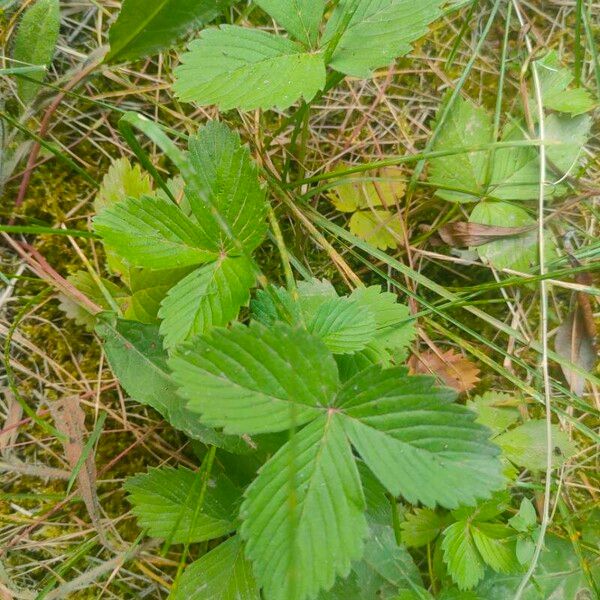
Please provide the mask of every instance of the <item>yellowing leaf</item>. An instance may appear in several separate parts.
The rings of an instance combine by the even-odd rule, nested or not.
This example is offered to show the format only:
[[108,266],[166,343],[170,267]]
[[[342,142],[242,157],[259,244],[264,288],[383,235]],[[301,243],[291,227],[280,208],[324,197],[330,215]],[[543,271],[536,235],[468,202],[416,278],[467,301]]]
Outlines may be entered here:
[[357,211],[352,216],[349,224],[351,233],[382,250],[391,249],[396,248],[402,239],[403,226],[398,215],[389,211],[381,209],[370,211]]

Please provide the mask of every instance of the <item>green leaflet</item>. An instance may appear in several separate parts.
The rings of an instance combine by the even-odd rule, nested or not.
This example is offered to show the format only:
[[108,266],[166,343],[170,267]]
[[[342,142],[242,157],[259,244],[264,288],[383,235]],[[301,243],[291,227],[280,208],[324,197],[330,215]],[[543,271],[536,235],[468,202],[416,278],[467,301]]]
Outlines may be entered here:
[[158,316],[162,321],[160,332],[164,337],[165,348],[171,348],[195,335],[205,333],[212,327],[225,325],[236,318],[241,307],[249,302],[250,290],[255,280],[252,264],[244,257],[225,257],[197,269],[185,277],[169,290],[162,302]]
[[297,40],[307,45],[311,46],[315,45],[326,2],[323,0],[256,0],[256,3],[268,13]]
[[[238,241],[247,252],[253,251],[263,240],[267,232],[266,219],[267,205],[264,191],[259,182],[257,169],[246,146],[242,146],[239,135],[225,125],[213,120],[200,129],[196,135],[190,137],[188,144],[188,159],[196,177],[193,181],[187,181],[187,197],[192,212],[207,237],[223,251],[232,251],[236,249],[231,238]],[[215,215],[215,209],[225,222],[229,236],[220,226]]]
[[101,235],[106,246],[133,265],[153,269],[165,269],[175,267],[184,267],[211,261],[218,257],[218,248],[211,240],[206,238],[203,231],[198,224],[186,217],[178,206],[166,199],[145,196],[139,199],[128,198],[104,210],[94,218],[94,230]]
[[453,507],[484,497],[504,484],[497,449],[488,442],[489,431],[474,422],[474,412],[453,403],[455,392],[434,387],[432,378],[407,376],[405,369],[370,368],[341,386],[332,354],[317,337],[278,321],[268,329],[260,323],[215,330],[177,349],[169,363],[190,409],[200,413],[203,424],[222,427],[228,432],[266,433],[305,425],[265,464],[247,492],[241,511],[243,522],[241,531],[257,577],[269,598],[302,600],[331,585],[336,576],[348,576],[351,562],[361,557],[365,531],[363,494],[351,445],[392,495],[402,495],[409,501]]
[[476,421],[489,428],[495,433],[500,433],[519,420],[519,412],[517,406],[520,400],[508,394],[504,394],[499,392],[489,391],[482,395],[476,397],[471,401],[467,401],[467,406],[475,411],[477,415]]
[[[532,470],[542,471],[546,469],[546,425],[544,420],[532,419],[496,437],[495,442],[502,448],[504,455],[516,465]],[[572,441],[567,433],[562,431],[558,425],[552,425],[552,439],[553,451],[552,464],[556,467],[561,465],[577,451],[577,445]]]
[[230,330],[214,328],[208,334],[178,348],[169,362],[175,379],[181,387],[180,394],[187,400],[189,409],[202,415],[202,422],[223,428],[227,433],[265,433],[285,430],[313,419],[320,414],[320,407],[326,406],[338,386],[337,369],[333,357],[318,339],[299,329],[293,330],[282,324],[277,324],[268,329],[257,322],[248,327],[235,323]]
[[442,516],[432,509],[424,508],[416,508],[413,513],[407,513],[405,520],[401,523],[402,535],[402,540],[408,547],[417,547],[424,546],[434,541],[441,532],[448,524],[448,519]]
[[164,539],[171,543],[193,543],[217,538],[226,535],[235,529],[236,511],[241,492],[225,475],[219,473],[208,482],[201,509],[197,509],[202,487],[201,475],[182,467],[177,469],[165,467],[127,478],[124,487],[129,494],[128,499],[133,505],[132,512],[137,517],[140,528],[147,528],[151,536]]
[[411,49],[411,43],[426,34],[429,24],[441,15],[440,7],[444,4],[443,0],[423,0],[416,2],[409,0],[340,0],[327,26],[322,43],[326,44],[333,39],[341,23],[351,15],[349,22],[335,49],[330,63],[333,68],[348,75],[363,78],[370,77],[373,69],[389,65],[394,58],[407,54]]
[[233,4],[235,0],[154,0],[150,6],[146,0],[124,0],[117,19],[109,31],[110,51],[106,58],[107,62],[120,62],[144,57],[168,48],[187,32],[197,27],[208,23]]
[[260,600],[260,592],[253,575],[250,563],[245,558],[243,544],[239,536],[233,536],[188,566],[169,597],[170,600]]
[[[501,227],[517,227],[530,226],[531,230],[521,234],[495,240],[477,247],[477,252],[482,260],[489,263],[499,270],[509,268],[524,272],[528,272],[539,263],[538,234],[535,221],[523,208],[504,202],[481,201],[474,208],[468,222]],[[552,238],[547,234],[545,248],[546,261],[554,258],[556,251]]]
[[[37,0],[24,14],[17,31],[12,54],[13,59],[23,66],[48,66],[52,60],[58,38],[60,25],[60,13],[59,0]],[[40,87],[36,81],[41,83],[45,78],[45,72],[30,72],[27,79],[19,77],[17,82],[19,98],[23,104],[27,105],[34,99]]]
[[184,101],[192,101],[203,105],[216,104],[222,110],[237,108],[248,110],[259,108],[287,108],[302,96],[308,102],[325,86],[325,68],[322,53],[310,53],[305,51],[302,46],[283,37],[260,31],[234,26],[224,25],[217,29],[208,29],[203,31],[200,38],[190,44],[188,52],[181,57],[182,64],[176,69],[174,89],[178,97]]
[[329,413],[321,416],[295,435],[291,443],[287,444],[264,465],[259,475],[246,492],[241,511],[243,522],[240,532],[247,544],[247,555],[253,562],[256,576],[269,600],[299,600],[314,596],[320,589],[332,587],[336,575],[346,576],[350,571],[352,561],[361,558],[363,551],[363,539],[367,533],[367,523],[364,514],[365,505],[359,476],[349,443],[345,435],[339,414]]
[[94,200],[94,208],[96,213],[99,213],[106,208],[115,204],[128,197],[138,198],[152,194],[152,182],[148,174],[144,173],[138,164],[132,165],[130,161],[126,158],[121,158],[112,162],[107,172],[103,178],[99,189]]
[[248,452],[248,446],[240,439],[224,435],[200,424],[194,416],[185,408],[183,400],[176,395],[176,385],[166,367],[166,354],[162,348],[162,342],[158,332],[158,327],[120,319],[109,313],[103,313],[96,327],[96,332],[103,341],[103,347],[112,370],[127,393],[137,401],[150,406],[156,410],[174,427],[184,432],[189,436],[204,443],[218,446],[232,452]]

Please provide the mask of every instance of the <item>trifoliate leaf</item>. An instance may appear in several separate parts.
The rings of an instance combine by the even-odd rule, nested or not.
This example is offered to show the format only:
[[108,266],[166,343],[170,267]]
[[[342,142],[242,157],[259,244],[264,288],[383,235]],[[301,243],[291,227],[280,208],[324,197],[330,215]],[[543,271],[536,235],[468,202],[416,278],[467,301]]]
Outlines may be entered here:
[[516,406],[518,401],[511,395],[492,391],[476,397],[471,401],[467,401],[467,406],[476,412],[477,416],[476,421],[489,428],[496,433],[500,433],[519,420],[519,412]]
[[402,239],[403,225],[397,213],[381,209],[369,211],[365,210],[355,212],[352,216],[349,223],[349,228],[352,234],[382,250],[397,248]]
[[[260,184],[256,166],[252,161],[247,147],[241,145],[240,136],[223,124],[213,121],[200,129],[197,135],[190,138],[188,158],[196,176],[193,182],[188,181],[187,198],[198,224],[204,231],[204,235],[219,247],[222,252],[236,249],[231,237],[238,241],[248,253],[254,250],[263,240],[267,230],[266,220],[267,204],[265,198],[265,193]],[[222,228],[213,214],[216,209],[229,231],[230,237]]]
[[[67,280],[87,297],[100,307],[106,310],[111,310],[112,307],[97,283],[87,271],[80,270],[67,277]],[[96,322],[96,318],[81,305],[75,302],[66,296],[60,294],[60,304],[59,306],[69,319],[74,319],[76,323],[92,331]],[[106,293],[108,293],[120,307],[126,307],[129,301],[129,295],[127,291],[110,281],[100,277]]]
[[162,301],[170,289],[189,273],[190,268],[154,270],[139,268],[128,269],[131,294],[124,317],[129,320],[135,320],[143,323],[154,324],[158,322],[158,312]]
[[255,321],[248,327],[236,324],[229,330],[218,328],[212,329],[208,334],[180,347],[169,361],[174,377],[180,386],[180,394],[187,400],[189,409],[202,415],[203,423],[223,428],[228,433],[261,433],[281,431],[300,425],[318,416],[333,397],[338,385],[338,372],[333,357],[321,341],[301,329],[293,329],[279,322],[268,329]]
[[170,596],[170,600],[260,600],[260,592],[255,580],[250,563],[245,559],[244,546],[239,536],[233,536],[188,566],[186,568]]
[[[12,58],[21,66],[48,66],[54,55],[60,27],[60,9],[59,0],[36,0],[24,13],[17,30],[12,54]],[[45,78],[45,71],[28,73],[27,78],[18,77],[17,84],[18,94],[22,103],[26,105],[32,101],[40,89],[40,84]]]
[[299,41],[310,46],[314,45],[316,41],[326,2],[322,0],[256,0],[256,3],[271,16],[294,37]]
[[[504,269],[508,268],[526,272],[530,271],[539,262],[538,237],[535,226],[536,222],[523,208],[504,202],[497,202],[485,201],[477,204],[471,213],[470,222],[493,226],[516,227],[532,226],[531,230],[524,233],[496,240],[477,247],[477,251],[482,261],[488,262],[497,269]],[[551,237],[546,235],[545,251],[547,261],[555,256],[555,247]]]
[[523,498],[520,507],[519,512],[508,520],[509,525],[514,529],[522,533],[529,531],[537,524],[537,514],[535,508],[532,503],[528,498]]
[[387,66],[396,58],[407,54],[411,49],[411,44],[419,38],[426,34],[429,24],[441,15],[442,0],[423,0],[417,3],[406,0],[339,0],[327,25],[322,41],[324,45],[335,38],[341,24],[350,16],[349,22],[334,51],[330,66],[345,74],[361,78],[370,77],[373,69]]
[[187,32],[210,22],[232,4],[235,0],[154,0],[150,8],[145,0],[124,0],[118,17],[109,30],[110,51],[106,58],[109,63],[135,59],[154,54],[171,46]]
[[222,110],[237,108],[248,110],[259,108],[287,108],[302,97],[308,102],[325,86],[325,68],[322,52],[308,52],[300,45],[288,39],[259,30],[227,25],[202,31],[200,38],[190,44],[188,52],[182,55],[181,64],[176,70],[175,92],[181,100],[197,102],[202,105],[216,104]]
[[218,446],[232,452],[245,452],[249,447],[239,438],[221,434],[199,423],[195,415],[185,408],[185,403],[176,393],[176,386],[166,365],[167,356],[163,349],[157,326],[143,324],[138,322],[117,319],[109,313],[103,313],[96,328],[97,333],[103,342],[103,347],[112,370],[127,393],[136,401],[153,407],[174,427],[184,432],[189,436],[204,443]]
[[364,514],[365,503],[354,458],[339,415],[331,412],[325,413],[299,432],[264,465],[257,478],[247,490],[241,512],[244,521],[240,533],[247,543],[247,555],[253,562],[255,575],[264,588],[265,596],[273,600],[301,600],[312,597],[321,589],[332,587],[336,576],[346,577],[349,573],[352,561],[360,558],[363,552],[363,539],[367,532],[367,524]]
[[172,348],[193,336],[207,332],[212,326],[224,326],[237,317],[241,307],[249,301],[250,289],[254,283],[253,267],[247,258],[242,256],[233,258],[225,257],[197,269],[188,275],[171,288],[162,302],[159,315],[162,320],[160,332],[164,337],[165,348]]
[[[519,466],[531,470],[542,471],[546,469],[547,444],[546,439],[546,425],[545,420],[532,419],[513,429],[496,437],[494,441],[502,448],[504,454],[510,461]],[[562,431],[558,425],[552,425],[552,463],[554,467],[559,467],[576,452],[577,447],[566,432]]]
[[407,501],[433,507],[436,503],[449,508],[471,503],[501,487],[503,483],[497,448],[488,442],[488,430],[474,422],[475,415],[466,408],[453,403],[455,395],[448,389],[434,387],[432,378],[407,376],[405,369],[395,368],[382,371],[375,366],[347,382],[336,399],[336,406],[346,414],[344,426],[352,442],[367,465],[390,492],[395,496],[402,495]]
[[107,172],[103,178],[99,189],[94,200],[94,206],[96,213],[100,213],[104,209],[129,197],[136,198],[151,194],[152,190],[152,183],[149,175],[143,172],[138,164],[132,165],[127,158],[121,158],[112,162]]
[[583,88],[577,88],[567,89],[574,79],[574,76],[570,70],[562,67],[556,53],[552,51],[536,62],[542,90],[543,105],[548,108],[576,116],[589,111],[595,107],[596,103],[589,92]]
[[461,590],[466,590],[475,586],[484,577],[484,566],[471,534],[471,526],[469,522],[457,521],[446,529],[443,534],[442,548],[444,553],[444,558],[449,574]]
[[229,533],[235,529],[236,513],[236,503],[240,500],[241,492],[225,475],[219,474],[208,481],[201,509],[198,508],[202,487],[201,474],[181,467],[177,469],[166,467],[151,469],[147,473],[131,477],[126,480],[124,487],[129,494],[128,500],[133,504],[132,512],[136,515],[140,528],[147,528],[150,535],[175,543],[190,543],[218,538]]
[[[430,159],[429,181],[439,187],[435,194],[444,199],[455,202],[473,202],[485,194],[486,171],[490,152],[466,152]],[[433,147],[433,151],[454,150],[479,146],[493,142],[493,129],[491,117],[486,110],[465,99],[457,98],[449,113]]]
[[417,508],[412,512],[406,513],[405,520],[401,523],[402,537],[403,543],[410,547],[417,547],[424,546],[434,541],[439,534],[448,525],[448,518],[433,510],[425,508]]

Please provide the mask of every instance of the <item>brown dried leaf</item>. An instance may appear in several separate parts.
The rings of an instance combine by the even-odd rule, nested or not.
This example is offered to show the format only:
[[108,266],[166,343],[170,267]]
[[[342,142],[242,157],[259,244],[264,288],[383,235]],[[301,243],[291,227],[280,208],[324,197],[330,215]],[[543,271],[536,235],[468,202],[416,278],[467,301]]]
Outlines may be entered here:
[[5,455],[9,454],[11,449],[15,442],[18,435],[18,425],[22,418],[23,414],[22,406],[16,400],[9,389],[5,389],[4,393],[7,415],[0,429],[0,454]]
[[427,351],[411,357],[409,364],[412,372],[416,374],[433,374],[446,385],[456,390],[460,393],[473,389],[480,379],[479,376],[480,370],[475,364],[461,354],[457,353],[453,350],[449,350],[443,353],[437,353],[433,351]]
[[[75,468],[84,450],[85,444],[84,437],[86,433],[85,424],[85,415],[80,405],[78,397],[72,396],[62,401],[49,403],[49,407],[57,428],[66,438],[63,443],[66,458],[71,468]],[[99,503],[96,491],[96,470],[93,453],[90,453],[79,470],[77,477],[77,484],[93,524],[101,536],[103,535],[100,516]]]
[[512,227],[503,227],[487,225],[469,222],[454,222],[443,226],[438,231],[439,235],[446,244],[456,247],[471,247],[480,246],[494,241],[500,239],[521,235],[532,230],[534,226]]

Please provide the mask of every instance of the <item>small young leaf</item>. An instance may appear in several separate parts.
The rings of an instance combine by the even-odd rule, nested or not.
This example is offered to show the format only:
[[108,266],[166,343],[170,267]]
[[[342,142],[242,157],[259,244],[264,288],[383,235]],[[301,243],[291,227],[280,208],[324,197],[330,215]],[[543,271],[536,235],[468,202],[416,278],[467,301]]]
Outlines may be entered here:
[[394,212],[382,209],[375,210],[364,210],[355,212],[350,219],[349,227],[352,234],[382,250],[392,249],[397,248],[402,239],[403,229],[402,223],[398,215]]
[[466,590],[475,586],[484,577],[484,566],[472,538],[469,522],[457,521],[446,529],[443,534],[442,548],[444,553],[444,559],[451,577],[461,590]]
[[256,3],[272,17],[294,37],[299,41],[309,46],[314,46],[317,38],[326,2],[323,0],[256,0]]
[[348,24],[335,49],[330,63],[331,67],[345,74],[361,78],[370,77],[374,69],[387,66],[396,58],[407,54],[411,49],[411,44],[419,38],[426,34],[429,24],[441,15],[440,7],[444,4],[444,0],[423,0],[417,3],[410,0],[340,0],[337,4],[332,16],[327,24],[322,43],[330,43],[337,35],[341,24],[350,17]]
[[363,539],[367,532],[367,524],[364,514],[365,503],[355,462],[339,416],[334,413],[324,414],[300,431],[263,466],[259,475],[246,492],[240,515],[244,520],[240,533],[247,542],[247,555],[253,561],[255,574],[265,591],[265,596],[273,600],[302,600],[315,596],[319,589],[332,587],[336,576],[346,577],[349,573],[352,561],[360,558],[363,552]]
[[133,265],[155,269],[182,267],[208,262],[218,257],[218,250],[213,241],[205,237],[202,229],[183,214],[180,208],[170,201],[161,198],[143,197],[139,199],[128,198],[104,210],[94,218],[94,228],[102,237],[106,246]]
[[508,522],[513,529],[522,533],[529,531],[537,524],[537,514],[531,501],[527,498],[523,498],[520,507],[519,512],[508,520]]
[[516,406],[516,399],[511,395],[492,391],[476,397],[471,401],[467,401],[467,406],[477,413],[477,417],[476,421],[489,428],[496,433],[500,433],[519,420],[519,412]]
[[471,503],[501,487],[503,483],[497,448],[488,442],[488,430],[473,422],[476,416],[466,408],[453,403],[454,393],[447,389],[434,387],[432,378],[407,376],[405,370],[397,368],[384,370],[374,367],[347,382],[336,398],[336,406],[345,413],[344,426],[352,442],[367,465],[393,495],[401,495],[412,503],[420,502],[432,508],[436,503],[449,508]]
[[251,566],[245,557],[243,544],[239,536],[233,536],[188,566],[184,572],[170,596],[168,600],[260,600],[260,592],[253,575]]
[[334,359],[323,343],[317,338],[300,329],[293,329],[279,322],[268,329],[255,321],[248,327],[236,323],[230,330],[214,328],[208,334],[178,348],[169,363],[175,379],[181,387],[180,394],[189,401],[187,406],[191,410],[201,414],[203,423],[223,428],[228,433],[261,433],[282,431],[302,424],[317,417],[334,396],[338,383],[338,374]]
[[447,518],[433,510],[425,508],[416,508],[413,513],[407,513],[405,520],[401,524],[402,536],[402,540],[408,547],[417,547],[424,546],[434,541],[439,534],[447,525]]
[[141,169],[139,165],[132,165],[127,158],[121,158],[113,161],[107,172],[103,178],[99,189],[94,200],[95,213],[100,213],[104,209],[117,203],[129,197],[137,199],[152,193],[152,182],[148,174],[144,173]]
[[197,508],[202,487],[200,475],[184,468],[174,469],[167,466],[128,478],[123,486],[129,494],[129,501],[133,504],[132,512],[136,515],[140,528],[147,528],[150,535],[175,543],[191,543],[218,538],[229,533],[235,529],[235,509],[242,492],[223,475],[219,475],[208,482],[201,510]]
[[321,52],[309,53],[300,45],[283,37],[254,29],[248,29],[236,26],[224,25],[217,29],[208,29],[202,32],[201,37],[190,44],[189,49],[181,58],[182,63],[176,70],[175,92],[182,101],[196,102],[202,105],[216,104],[222,111],[237,108],[251,110],[258,108],[286,108],[302,97],[308,102],[325,86],[325,67]]
[[[58,37],[60,25],[60,13],[59,0],[38,0],[26,10],[17,30],[12,56],[21,66],[48,66],[52,60]],[[28,73],[28,78],[18,78],[17,84],[19,97],[22,103],[26,105],[32,101],[40,89],[40,83],[45,79],[45,73],[41,72]]]
[[[502,448],[504,454],[510,461],[519,466],[530,470],[541,471],[546,470],[546,426],[545,421],[532,419],[513,429],[496,437],[494,441]],[[576,452],[577,448],[574,442],[570,439],[568,434],[560,429],[558,425],[552,425],[552,464],[556,467],[561,465]]]
[[168,292],[161,304],[159,316],[162,320],[160,332],[164,337],[165,348],[172,348],[193,336],[207,332],[211,327],[227,325],[230,321],[236,318],[241,307],[249,301],[250,289],[255,279],[252,266],[244,256],[232,258],[225,257],[197,269],[184,278]]
[[150,7],[146,0],[123,0],[120,12],[117,19],[109,31],[110,51],[106,58],[108,62],[120,62],[144,57],[158,52],[169,47],[185,34],[193,29],[210,22],[232,4],[236,0],[154,0]]

